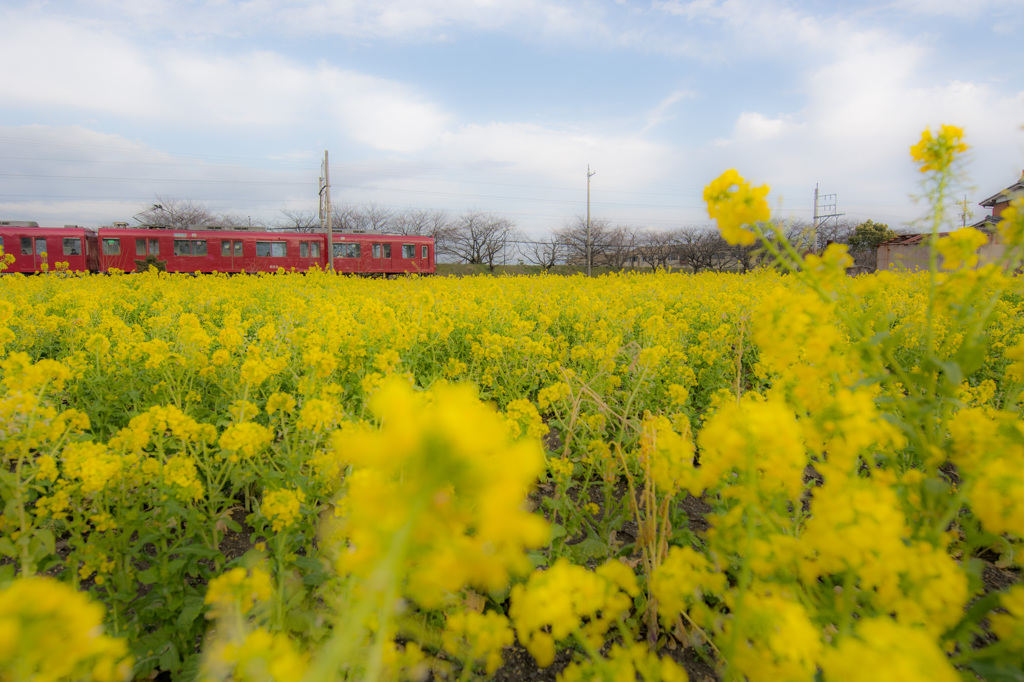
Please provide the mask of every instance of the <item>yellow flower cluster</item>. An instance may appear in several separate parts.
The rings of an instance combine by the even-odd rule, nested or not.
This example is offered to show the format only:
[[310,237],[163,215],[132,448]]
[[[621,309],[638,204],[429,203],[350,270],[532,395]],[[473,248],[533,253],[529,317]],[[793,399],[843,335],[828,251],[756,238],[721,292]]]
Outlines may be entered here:
[[308,655],[300,652],[286,634],[271,632],[264,628],[256,628],[239,641],[214,640],[205,657],[199,679],[204,681],[229,680],[236,682],[289,682],[302,679],[310,665]]
[[379,563],[397,551],[407,580],[404,591],[419,603],[429,607],[442,604],[446,596],[468,585],[491,591],[506,588],[511,574],[525,574],[530,566],[523,549],[541,546],[548,534],[545,521],[521,509],[521,503],[543,467],[543,455],[535,438],[511,442],[506,418],[482,402],[472,387],[437,385],[428,395],[414,392],[403,379],[391,379],[368,402],[381,424],[379,431],[336,431],[332,448],[354,467],[336,503],[336,519],[324,529],[324,543],[336,548],[338,573],[369,577]]
[[483,660],[486,673],[491,676],[503,663],[503,648],[512,646],[514,642],[514,634],[507,618],[495,612],[457,611],[447,617],[442,640],[445,651],[460,659],[472,661]]
[[279,489],[265,491],[260,509],[262,514],[271,521],[273,531],[278,532],[294,525],[301,517],[300,511],[302,503],[306,500],[305,494],[300,490]]
[[512,588],[510,614],[520,641],[543,668],[553,663],[557,643],[574,635],[579,642],[593,649],[599,648],[610,628],[630,610],[633,598],[639,591],[634,574],[626,565],[616,560],[608,561],[593,572],[562,559],[546,570],[533,573],[526,584],[517,584]]
[[769,191],[768,186],[753,187],[738,174],[736,170],[730,168],[706,187],[704,191],[704,199],[707,204],[709,217],[717,221],[723,238],[730,244],[748,246],[756,241],[755,233],[743,227],[761,221],[766,221],[771,217],[766,198]]
[[211,609],[207,617],[212,618],[228,614],[236,611],[241,614],[246,614],[259,602],[266,602],[271,598],[273,590],[271,576],[265,571],[257,567],[248,570],[241,567],[236,567],[209,581],[204,601]]
[[914,161],[918,162],[920,172],[934,171],[941,172],[947,170],[953,162],[957,155],[967,150],[968,146],[962,142],[963,134],[963,128],[951,125],[942,125],[938,133],[934,135],[930,129],[925,129],[919,142],[910,148],[911,155]]
[[971,268],[977,265],[979,257],[977,252],[978,248],[988,242],[988,237],[980,231],[972,227],[965,227],[939,239],[937,245],[938,252],[943,256],[943,268],[954,270],[962,267]]
[[900,625],[885,617],[864,619],[857,625],[855,635],[842,638],[837,647],[826,649],[821,664],[825,679],[830,681],[875,682],[883,672],[885,678],[910,682],[954,682],[961,679],[944,654],[934,641],[921,631]]
[[686,682],[689,678],[684,668],[677,664],[666,655],[659,657],[643,643],[634,643],[627,646],[613,644],[606,658],[582,663],[572,662],[558,677],[559,682],[586,682],[592,680],[634,681],[638,679],[647,682]]
[[125,641],[103,634],[103,609],[83,594],[51,578],[34,577],[17,579],[0,588],[0,678],[7,680],[37,680],[43,682],[60,682],[66,680],[93,680],[101,682],[131,679],[132,665]]

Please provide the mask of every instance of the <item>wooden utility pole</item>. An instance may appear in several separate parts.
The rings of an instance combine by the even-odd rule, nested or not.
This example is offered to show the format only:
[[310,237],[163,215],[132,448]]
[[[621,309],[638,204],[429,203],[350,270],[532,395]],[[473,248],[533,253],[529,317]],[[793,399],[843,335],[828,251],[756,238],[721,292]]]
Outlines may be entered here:
[[586,254],[587,276],[591,278],[592,262],[591,235],[590,200],[590,178],[597,172],[591,172],[588,163],[587,174],[587,212],[586,235]]

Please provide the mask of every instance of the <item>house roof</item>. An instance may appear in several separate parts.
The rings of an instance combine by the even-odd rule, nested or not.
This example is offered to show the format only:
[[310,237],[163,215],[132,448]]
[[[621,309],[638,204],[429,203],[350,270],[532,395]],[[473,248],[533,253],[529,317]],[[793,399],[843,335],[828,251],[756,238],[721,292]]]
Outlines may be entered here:
[[992,207],[999,203],[1010,201],[1018,196],[1024,195],[1024,172],[1021,177],[1017,182],[994,195],[980,202],[980,205],[984,207]]
[[[926,241],[931,235],[927,233],[917,233],[913,234],[906,234],[898,235],[893,238],[879,243],[879,247],[884,246],[913,246],[920,245]],[[940,237],[948,236],[949,232],[939,233]]]
[[988,214],[980,220],[972,224],[971,227],[987,232],[991,232],[995,230],[997,225],[1000,223],[1000,219]]

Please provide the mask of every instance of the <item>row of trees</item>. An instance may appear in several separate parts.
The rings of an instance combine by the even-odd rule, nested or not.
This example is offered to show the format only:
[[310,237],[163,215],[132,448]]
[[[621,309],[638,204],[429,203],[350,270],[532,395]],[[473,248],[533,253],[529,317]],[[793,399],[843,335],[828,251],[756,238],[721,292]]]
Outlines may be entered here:
[[[749,270],[764,262],[765,254],[756,247],[740,247],[728,245],[711,224],[661,231],[609,223],[602,219],[591,220],[589,231],[584,217],[575,217],[546,237],[530,237],[521,232],[510,218],[475,210],[454,214],[441,210],[397,210],[373,204],[363,205],[338,205],[332,209],[332,227],[338,231],[426,235],[434,237],[439,259],[487,266],[492,270],[499,264],[527,263],[547,269],[562,264],[585,266],[587,261],[588,232],[592,264],[617,269],[632,267],[690,269],[693,273],[705,270]],[[212,225],[309,232],[320,231],[321,221],[317,211],[281,211],[282,218],[272,223],[229,214],[213,214],[198,202],[157,197],[157,202],[134,217],[141,224],[183,229]],[[831,242],[848,244],[857,264],[873,270],[877,244],[896,235],[886,225],[869,221],[858,224],[851,221],[831,221],[813,231],[810,223],[797,221],[787,225],[786,236],[799,251],[818,251]]]

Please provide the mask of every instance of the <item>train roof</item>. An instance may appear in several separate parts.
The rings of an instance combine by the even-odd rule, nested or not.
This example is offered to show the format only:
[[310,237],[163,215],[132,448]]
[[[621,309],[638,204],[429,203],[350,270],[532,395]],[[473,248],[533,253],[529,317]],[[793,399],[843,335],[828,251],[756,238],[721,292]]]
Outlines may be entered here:
[[[308,232],[277,230],[226,230],[195,227],[187,229],[169,228],[154,228],[142,226],[143,227],[104,227],[99,229],[104,235],[143,236],[151,237],[168,234],[178,237],[234,238],[266,238],[303,237],[309,239],[327,236],[323,231]],[[434,241],[430,235],[412,235],[346,232],[332,232],[333,241],[359,241],[364,242],[402,239],[410,242],[423,241]]]

